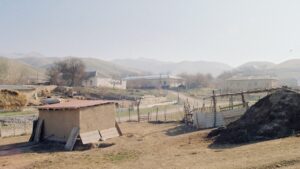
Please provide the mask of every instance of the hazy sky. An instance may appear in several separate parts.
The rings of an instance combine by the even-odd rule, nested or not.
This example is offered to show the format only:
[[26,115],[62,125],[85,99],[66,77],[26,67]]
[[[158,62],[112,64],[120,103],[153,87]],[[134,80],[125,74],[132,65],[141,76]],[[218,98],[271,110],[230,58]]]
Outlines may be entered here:
[[0,0],[0,53],[24,53],[34,51],[42,53],[48,56],[65,56],[96,57],[104,59],[127,58],[136,58],[141,57],[172,61],[191,60],[198,60],[221,61],[234,66],[248,61],[259,60],[278,62],[300,56],[300,0],[295,0]]

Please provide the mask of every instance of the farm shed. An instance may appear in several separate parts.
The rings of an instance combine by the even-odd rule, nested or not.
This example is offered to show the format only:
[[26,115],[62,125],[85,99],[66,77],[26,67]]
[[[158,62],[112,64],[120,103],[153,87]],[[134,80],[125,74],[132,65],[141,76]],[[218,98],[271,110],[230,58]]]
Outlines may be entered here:
[[39,120],[43,120],[44,124],[42,132],[43,134],[43,139],[66,142],[73,128],[79,128],[80,135],[91,132],[100,132],[104,130],[111,129],[116,127],[115,116],[115,109],[116,103],[110,101],[94,100],[74,100],[62,103],[47,105],[39,107]]

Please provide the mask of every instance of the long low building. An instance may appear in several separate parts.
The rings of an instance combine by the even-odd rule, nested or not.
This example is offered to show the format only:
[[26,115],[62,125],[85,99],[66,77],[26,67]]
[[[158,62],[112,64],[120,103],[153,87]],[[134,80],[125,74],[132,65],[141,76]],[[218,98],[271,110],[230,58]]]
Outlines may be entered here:
[[227,92],[233,92],[244,91],[260,89],[265,89],[274,88],[279,86],[279,81],[277,78],[271,77],[250,76],[249,76],[245,77],[235,77],[227,79],[224,86],[223,90],[224,90]]
[[184,85],[184,80],[181,78],[176,76],[168,75],[150,75],[146,76],[137,76],[129,77],[122,79],[125,80],[127,83],[127,89],[142,89],[161,88],[175,88],[179,86]]

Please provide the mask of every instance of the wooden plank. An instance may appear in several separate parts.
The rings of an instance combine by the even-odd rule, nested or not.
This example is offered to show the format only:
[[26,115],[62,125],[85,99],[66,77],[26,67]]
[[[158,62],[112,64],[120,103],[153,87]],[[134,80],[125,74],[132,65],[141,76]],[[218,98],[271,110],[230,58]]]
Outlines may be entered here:
[[66,143],[64,148],[66,149],[64,150],[72,151],[76,142],[76,140],[79,134],[79,127],[74,127],[71,131],[71,132]]
[[100,137],[101,139],[100,134],[98,130],[94,130],[94,131],[84,133],[80,133],[80,137],[82,141],[83,144],[93,143],[97,143],[100,139]]
[[124,135],[123,134],[117,122],[115,122],[115,126],[120,136]]
[[217,106],[215,92],[213,89],[213,94],[212,98],[213,102],[213,106],[214,120],[214,127],[216,127],[217,119]]
[[116,128],[114,126],[113,128],[105,129],[100,131],[101,136],[101,140],[105,141],[105,140],[116,137],[120,136]]
[[34,141],[35,133],[36,128],[38,120],[34,120],[33,123],[32,131],[31,136],[29,140],[29,142],[33,142]]
[[42,128],[43,124],[43,120],[39,119],[38,120],[35,132],[34,138],[34,142],[38,143],[39,141],[40,143],[41,137]]

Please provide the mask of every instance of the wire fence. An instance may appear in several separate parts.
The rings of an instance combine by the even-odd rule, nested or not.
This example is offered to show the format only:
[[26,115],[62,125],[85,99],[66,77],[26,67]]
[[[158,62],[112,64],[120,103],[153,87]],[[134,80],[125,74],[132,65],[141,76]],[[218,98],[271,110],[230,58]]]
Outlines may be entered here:
[[[179,104],[173,104],[169,105],[164,105],[142,108],[139,111],[139,118],[138,113],[137,107],[132,106],[122,107],[117,108],[116,115],[116,121],[120,123],[123,122],[139,121],[142,122],[164,122],[177,121],[181,121],[184,117],[183,105]],[[0,137],[4,137],[17,136],[31,134],[32,132],[33,121],[37,119],[38,117],[34,115],[26,115],[22,116],[18,116],[0,117]]]
[[173,104],[175,105],[154,106],[149,108],[144,108],[139,110],[139,114],[136,107],[119,107],[117,110],[116,114],[117,122],[121,123],[122,122],[138,121],[143,122],[160,122],[175,121],[179,121],[183,119],[184,115],[183,106],[178,104]]

